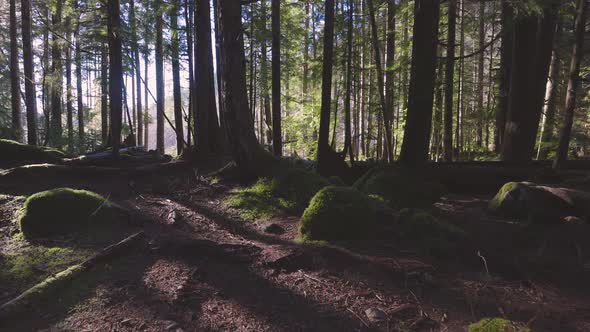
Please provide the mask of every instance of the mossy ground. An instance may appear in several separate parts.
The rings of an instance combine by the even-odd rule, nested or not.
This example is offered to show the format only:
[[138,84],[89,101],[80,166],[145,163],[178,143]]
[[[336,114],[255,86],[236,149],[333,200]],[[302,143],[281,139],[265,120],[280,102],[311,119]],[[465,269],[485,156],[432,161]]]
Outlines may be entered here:
[[367,239],[373,230],[375,221],[375,210],[373,202],[365,195],[353,188],[329,186],[322,189],[314,196],[309,205],[304,212],[299,225],[299,241],[336,240],[352,240]]
[[118,207],[103,197],[90,191],[67,188],[58,188],[37,193],[28,197],[23,207],[18,214],[18,220],[20,229],[26,239],[43,238],[80,232],[97,234],[104,229],[108,230],[119,225],[121,221],[122,209]]
[[440,199],[445,191],[444,187],[440,184],[426,181],[412,171],[401,169],[396,169],[376,168],[368,172],[355,182],[354,187],[368,195],[378,196],[389,203],[391,207],[400,209],[403,208],[421,208],[428,207]]
[[255,220],[263,218],[267,218],[282,212],[288,212],[294,214],[300,214],[308,205],[313,196],[321,189],[331,184],[328,180],[310,171],[296,168],[289,168],[289,169],[277,175],[273,178],[265,178],[259,179],[256,183],[229,196],[225,201],[226,206],[237,210],[241,218],[245,220]]
[[501,318],[485,318],[468,326],[468,332],[526,332],[530,331],[530,329],[520,324]]
[[16,161],[39,162],[57,162],[64,158],[65,154],[59,150],[43,147],[23,144],[12,140],[0,139],[0,154],[3,160],[12,162]]
[[399,237],[400,241],[408,243],[427,254],[436,255],[445,255],[452,251],[459,243],[467,238],[467,234],[461,229],[453,225],[440,220],[429,213],[425,211],[414,209],[404,209],[400,211],[399,224]]

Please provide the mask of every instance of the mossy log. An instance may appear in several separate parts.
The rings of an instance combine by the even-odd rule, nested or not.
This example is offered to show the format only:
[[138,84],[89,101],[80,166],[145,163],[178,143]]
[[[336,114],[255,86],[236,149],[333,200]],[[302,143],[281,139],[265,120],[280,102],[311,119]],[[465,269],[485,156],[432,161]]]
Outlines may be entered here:
[[7,318],[20,313],[26,312],[27,309],[61,289],[67,285],[71,281],[98,264],[118,256],[131,248],[144,237],[144,232],[138,232],[113,245],[106,247],[94,256],[79,264],[71,267],[50,277],[30,288],[14,299],[5,303],[0,306],[0,318]]

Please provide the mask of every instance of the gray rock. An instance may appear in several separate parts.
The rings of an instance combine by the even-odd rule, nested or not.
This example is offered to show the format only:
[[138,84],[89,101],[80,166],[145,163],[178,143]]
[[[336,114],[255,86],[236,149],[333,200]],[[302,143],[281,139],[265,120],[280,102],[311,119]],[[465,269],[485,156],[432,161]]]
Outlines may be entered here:
[[263,227],[263,231],[266,233],[273,234],[282,234],[284,233],[284,229],[280,226],[278,224],[272,223],[270,224],[268,224]]
[[365,313],[367,317],[371,323],[378,323],[383,321],[387,319],[387,316],[385,312],[377,308],[369,308],[365,310]]

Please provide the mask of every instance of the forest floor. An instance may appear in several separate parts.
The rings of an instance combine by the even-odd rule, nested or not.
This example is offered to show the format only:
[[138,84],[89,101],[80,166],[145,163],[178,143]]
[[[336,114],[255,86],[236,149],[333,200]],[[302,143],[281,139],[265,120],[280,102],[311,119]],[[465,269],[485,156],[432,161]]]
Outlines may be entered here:
[[[126,234],[112,235],[114,243],[139,230],[145,231],[146,244],[111,262],[95,267],[83,280],[72,284],[49,302],[33,308],[31,314],[0,323],[0,331],[342,331],[466,331],[468,325],[485,317],[502,317],[529,326],[535,331],[590,331],[590,229],[545,230],[541,236],[519,232],[515,223],[489,215],[485,208],[492,195],[449,194],[434,206],[433,214],[468,231],[471,241],[454,254],[435,258],[420,254],[411,248],[387,241],[356,242],[333,245],[304,245],[295,243],[299,218],[293,215],[280,215],[257,223],[239,219],[237,212],[225,207],[223,199],[240,185],[230,183],[212,184],[192,174],[180,173],[148,176],[138,181],[120,177],[59,176],[0,183],[0,255],[21,251],[32,245],[15,236],[14,214],[24,202],[23,195],[57,186],[90,189],[131,210],[133,217]],[[98,250],[100,246],[84,246],[72,239],[49,240],[43,245],[74,249],[64,264],[75,263]],[[58,270],[60,266],[47,269],[36,267],[32,272],[38,276],[20,284],[0,286],[0,302],[6,302],[46,275]],[[280,234],[266,233],[266,225],[273,223],[284,229]]]

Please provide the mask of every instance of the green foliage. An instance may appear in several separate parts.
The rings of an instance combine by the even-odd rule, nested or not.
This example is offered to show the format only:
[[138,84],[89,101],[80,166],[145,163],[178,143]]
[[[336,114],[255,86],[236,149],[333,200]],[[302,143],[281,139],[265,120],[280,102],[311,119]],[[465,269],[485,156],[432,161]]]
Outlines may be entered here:
[[404,209],[400,211],[399,224],[399,232],[400,240],[411,243],[427,253],[436,255],[445,254],[454,249],[458,242],[462,241],[468,236],[465,232],[459,228],[451,224],[441,221],[427,212],[414,209]]
[[469,325],[468,330],[470,332],[527,332],[532,330],[520,324],[501,318],[485,318],[477,322]]
[[314,240],[355,240],[367,238],[373,229],[375,221],[375,213],[374,206],[368,197],[353,188],[329,186],[321,190],[314,196],[309,205],[305,210],[301,219],[299,227],[299,240],[303,241]]
[[83,190],[76,190],[68,188],[59,188],[37,193],[28,197],[23,207],[19,213],[19,226],[25,238],[30,239],[72,233],[72,232],[93,230],[93,234],[101,227],[109,228],[116,225],[122,210],[103,197],[95,193]]
[[440,184],[426,181],[422,179],[411,171],[399,169],[397,170],[376,168],[371,170],[361,177],[354,185],[355,188],[369,195],[374,195],[379,196],[395,208],[422,207],[427,207],[438,201],[445,191],[444,187]]
[[56,163],[65,157],[64,153],[58,150],[44,147],[22,144],[13,140],[0,139],[0,154],[3,160],[10,161],[42,162]]

